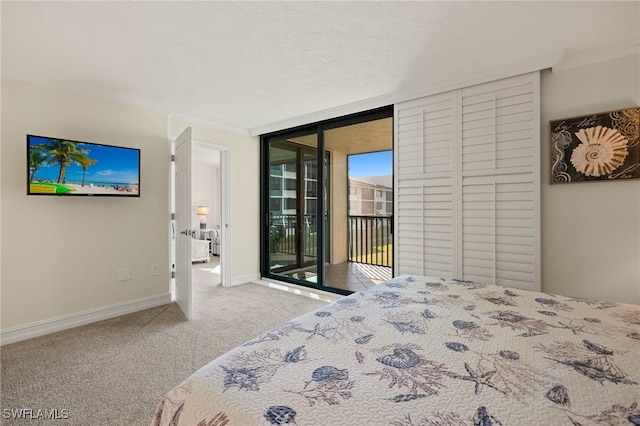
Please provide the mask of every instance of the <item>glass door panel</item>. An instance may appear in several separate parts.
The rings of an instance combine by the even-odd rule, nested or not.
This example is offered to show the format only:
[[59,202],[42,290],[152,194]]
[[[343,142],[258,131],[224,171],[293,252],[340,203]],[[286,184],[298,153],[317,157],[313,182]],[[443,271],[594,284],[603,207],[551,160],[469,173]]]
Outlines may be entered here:
[[311,284],[317,283],[317,162],[316,158],[317,140],[316,133],[293,138],[277,137],[270,139],[268,148],[269,174],[268,186],[269,202],[269,243],[268,262],[269,272],[296,281],[301,281]]
[[296,204],[295,190],[297,183],[296,175],[297,163],[296,150],[276,147],[271,147],[270,153],[269,202],[270,228],[269,234],[270,244],[270,269],[274,272],[286,271],[297,267],[297,253],[295,242],[297,237]]

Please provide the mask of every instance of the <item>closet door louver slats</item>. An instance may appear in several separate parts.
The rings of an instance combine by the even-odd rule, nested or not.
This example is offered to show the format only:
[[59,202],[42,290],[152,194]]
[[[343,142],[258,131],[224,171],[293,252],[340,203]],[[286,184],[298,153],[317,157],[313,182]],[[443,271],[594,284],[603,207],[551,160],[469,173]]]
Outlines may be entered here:
[[539,74],[533,73],[411,101],[397,105],[398,199],[398,256],[397,273],[414,273],[455,277],[516,288],[540,290],[539,245],[540,214],[539,209]]
[[454,242],[454,213],[456,209],[453,189],[454,185],[454,147],[456,143],[458,96],[451,93],[400,104],[396,112],[398,126],[397,131],[398,172],[397,199],[398,204],[397,235],[399,253],[397,267],[398,271],[422,275],[453,276]]
[[536,272],[538,263],[536,234],[539,203],[537,196],[538,151],[539,111],[536,100],[537,74],[503,80],[462,90],[462,114],[461,118],[462,144],[462,176],[460,190],[462,194],[462,245],[461,270],[463,278],[524,289],[540,288]]

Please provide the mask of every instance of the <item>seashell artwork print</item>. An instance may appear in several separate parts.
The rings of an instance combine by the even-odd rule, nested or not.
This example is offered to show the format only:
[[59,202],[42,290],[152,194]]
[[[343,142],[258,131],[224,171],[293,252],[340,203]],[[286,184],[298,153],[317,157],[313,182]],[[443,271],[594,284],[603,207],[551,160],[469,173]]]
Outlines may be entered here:
[[566,406],[571,406],[570,400],[568,395],[568,391],[566,387],[562,385],[558,385],[550,389],[544,396],[554,403]]
[[574,149],[570,161],[578,171],[588,176],[593,176],[598,177],[609,174],[615,170],[623,164],[628,154],[627,146],[628,142],[617,130],[600,126],[585,129],[581,129],[574,134],[582,143]]
[[445,344],[447,348],[457,352],[464,352],[468,350],[468,347],[464,344],[456,342],[446,342]]
[[550,120],[551,159],[551,183],[563,183],[583,181],[640,179],[640,107],[619,110],[551,121]]
[[596,344],[591,342],[587,340],[582,341],[585,347],[599,355],[613,355],[614,353],[613,351],[601,345]]
[[513,351],[506,350],[502,350],[498,353],[502,358],[510,360],[519,360],[520,356],[517,352]]
[[285,362],[296,363],[306,358],[306,354],[305,345],[301,345],[294,349],[294,350],[287,352],[283,359]]
[[473,418],[473,422],[474,426],[496,426],[503,424],[493,416],[487,412],[486,406],[480,406],[476,411]]
[[331,366],[323,366],[316,369],[312,374],[312,380],[317,382],[326,383],[334,382],[339,381],[344,381],[348,380],[349,376],[347,369],[339,369],[335,367]]
[[270,423],[274,425],[279,425],[291,423],[295,423],[296,411],[289,407],[285,406],[270,406],[264,411],[263,415],[266,420]]
[[428,309],[425,309],[422,314],[423,318],[429,319],[433,319],[437,317]]
[[221,366],[226,373],[223,380],[224,387],[227,389],[234,387],[245,390],[255,391],[259,391],[258,378],[255,373],[255,372],[245,368],[228,368]]
[[367,343],[374,337],[373,334],[367,334],[369,335],[362,336],[355,339],[355,342],[358,344],[365,344]]
[[394,402],[405,402],[423,398],[427,397],[427,395],[425,394],[402,394],[400,395],[396,395],[395,397],[387,399],[388,400]]
[[401,369],[406,369],[411,368],[417,365],[420,361],[419,356],[414,352],[410,349],[406,348],[398,348],[393,350],[393,354],[385,355],[378,358],[377,357],[377,361],[387,366],[396,368]]

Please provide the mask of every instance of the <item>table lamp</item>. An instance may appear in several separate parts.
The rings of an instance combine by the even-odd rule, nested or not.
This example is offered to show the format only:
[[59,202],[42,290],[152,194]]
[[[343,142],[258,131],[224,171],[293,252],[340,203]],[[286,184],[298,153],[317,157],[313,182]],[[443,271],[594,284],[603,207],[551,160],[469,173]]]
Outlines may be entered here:
[[200,229],[202,230],[206,229],[206,217],[210,212],[210,211],[209,207],[205,206],[198,206],[197,209],[197,215],[200,216]]

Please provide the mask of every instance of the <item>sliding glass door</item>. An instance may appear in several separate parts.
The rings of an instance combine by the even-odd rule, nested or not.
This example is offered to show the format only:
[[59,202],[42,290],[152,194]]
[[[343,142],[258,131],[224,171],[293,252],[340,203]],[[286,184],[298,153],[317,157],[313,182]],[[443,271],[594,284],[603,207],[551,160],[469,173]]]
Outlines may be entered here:
[[[348,156],[354,153],[392,148],[392,107],[384,109],[261,136],[261,209],[262,213],[261,254],[261,272],[264,277],[327,290],[342,294],[348,294],[355,289],[344,285],[347,273],[353,275],[357,281],[361,274],[359,270],[352,274],[348,249],[350,241]],[[384,139],[384,147],[377,141]]]
[[319,246],[318,235],[318,216],[319,176],[317,154],[317,134],[309,133],[269,138],[266,151],[268,160],[268,257],[267,261],[269,273],[282,277],[314,284],[318,283]]

